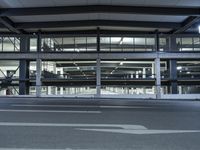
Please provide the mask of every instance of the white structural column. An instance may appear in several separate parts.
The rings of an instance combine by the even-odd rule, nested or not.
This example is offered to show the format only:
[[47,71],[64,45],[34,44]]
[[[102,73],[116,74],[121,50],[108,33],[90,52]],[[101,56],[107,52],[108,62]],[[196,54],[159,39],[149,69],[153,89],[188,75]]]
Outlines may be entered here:
[[99,97],[101,96],[101,62],[100,58],[97,58],[96,63],[96,96]]
[[36,96],[39,97],[41,96],[41,84],[42,86],[41,81],[41,66],[42,62],[41,59],[37,59],[36,62]]
[[143,73],[142,78],[146,78],[146,68],[143,68]]
[[155,69],[156,79],[155,83],[156,87],[156,99],[161,99],[161,79],[160,66],[161,68],[160,61],[160,57],[159,55],[160,47],[159,43],[160,45],[159,38],[159,32],[160,31],[156,30],[155,39],[156,46],[155,49],[156,47],[156,52],[155,65]]
[[160,66],[160,59],[157,55],[157,58],[155,60],[155,69],[156,77],[156,81],[155,86],[156,84],[156,98],[159,99],[161,98],[161,81]]
[[37,51],[38,55],[36,61],[36,97],[40,97],[41,95],[41,84],[42,86],[41,81],[41,73],[42,61],[39,57],[39,53],[41,52],[41,35],[42,34],[38,33],[37,38]]

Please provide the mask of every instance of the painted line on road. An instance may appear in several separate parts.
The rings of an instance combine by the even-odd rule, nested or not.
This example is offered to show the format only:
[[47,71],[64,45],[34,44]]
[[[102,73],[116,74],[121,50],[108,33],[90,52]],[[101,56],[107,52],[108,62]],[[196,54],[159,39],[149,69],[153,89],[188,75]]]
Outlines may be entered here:
[[120,109],[127,108],[137,109],[140,108],[138,109],[143,108],[154,108],[156,107],[144,106],[118,106],[112,105],[108,106],[110,105],[105,106],[101,105],[103,106],[99,106],[83,105],[42,105],[26,104],[28,105],[24,104],[12,104],[12,106],[17,107],[49,107],[56,108],[54,107],[67,108],[79,108],[77,107],[81,108],[79,107],[84,108],[118,108]]
[[144,130],[138,129],[139,130],[135,129],[134,130],[130,129],[93,129],[95,128],[89,129],[80,128],[77,130],[90,131],[100,132],[115,133],[130,134],[143,135],[158,134],[171,134],[186,133],[200,133],[200,130],[159,130],[143,129]]
[[149,129],[142,125],[136,125],[118,124],[73,124],[47,123],[32,123],[14,122],[0,122],[0,126],[4,126],[9,127],[7,126],[22,127],[75,127],[76,130],[90,131],[97,132],[117,133],[124,134],[144,135],[161,134],[171,134],[188,133],[200,133],[200,130],[173,130],[167,129],[163,130]]
[[141,129],[139,130],[147,129],[147,128],[141,125],[135,125],[119,124],[72,124],[56,123],[29,123],[23,122],[25,123],[21,122],[0,122],[0,126],[23,126],[40,127],[101,127],[108,128],[112,127],[115,128],[128,129],[133,130],[137,130]]
[[98,114],[102,112],[100,111],[77,111],[63,110],[24,110],[10,109],[0,109],[0,112],[23,112],[38,113],[85,113]]
[[52,108],[56,107],[65,108],[75,107],[73,108],[79,107],[83,108],[90,107],[88,108],[92,107],[90,108],[96,108],[100,106],[96,106],[84,105],[40,105],[34,104],[36,105],[32,104],[13,104],[10,106],[19,107],[54,107]]
[[[64,148],[64,149],[36,149],[36,148],[0,148],[0,150],[74,150],[70,148]],[[86,150],[86,149],[76,149],[76,150]],[[88,150],[88,149],[87,150]]]
[[156,107],[152,107],[146,106],[148,107],[144,106],[100,106],[100,108],[128,108],[132,109],[130,108],[135,109],[140,109],[143,108],[141,109],[146,108],[154,108]]

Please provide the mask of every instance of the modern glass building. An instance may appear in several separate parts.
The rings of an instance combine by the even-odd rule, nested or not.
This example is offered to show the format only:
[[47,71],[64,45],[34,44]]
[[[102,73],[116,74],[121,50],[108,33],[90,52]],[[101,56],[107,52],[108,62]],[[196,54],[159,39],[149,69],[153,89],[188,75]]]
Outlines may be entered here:
[[44,2],[20,0],[12,1],[3,0],[0,4],[0,93],[1,96],[19,95],[46,96],[72,96],[107,97],[129,97],[133,98],[137,97],[146,98],[172,98],[177,97],[198,98],[200,93],[200,35],[197,28],[200,24],[200,2],[193,0],[189,3],[183,0],[177,1],[159,1],[149,0],[148,2],[127,0],[128,1],[107,1],[103,0],[95,1],[67,1],[45,0]]

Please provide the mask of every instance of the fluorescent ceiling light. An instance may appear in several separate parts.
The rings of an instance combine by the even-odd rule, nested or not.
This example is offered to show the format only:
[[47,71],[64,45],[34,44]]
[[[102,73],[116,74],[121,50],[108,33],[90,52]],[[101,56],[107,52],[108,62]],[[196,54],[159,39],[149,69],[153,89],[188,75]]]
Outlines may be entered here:
[[177,70],[181,70],[182,68],[183,67],[179,66],[178,65]]
[[190,74],[192,72],[187,72],[187,74]]
[[123,42],[124,38],[122,37],[119,44],[122,45],[124,41]]
[[199,24],[198,28],[199,34],[200,32],[200,26]]

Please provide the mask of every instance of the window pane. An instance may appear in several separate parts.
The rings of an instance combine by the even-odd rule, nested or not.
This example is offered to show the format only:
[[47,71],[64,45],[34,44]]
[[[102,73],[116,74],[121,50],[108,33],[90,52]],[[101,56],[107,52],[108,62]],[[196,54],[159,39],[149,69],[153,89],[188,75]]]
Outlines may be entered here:
[[160,49],[159,47],[160,51],[162,51],[166,50],[167,46],[166,42],[166,38],[161,38],[159,39]]
[[15,38],[17,37],[14,38],[15,42],[14,40],[15,44],[15,51],[20,51],[20,38]]
[[82,51],[86,51],[86,37],[76,37],[75,40],[75,51],[78,52]]
[[193,38],[194,42],[194,45],[199,45],[200,43],[200,38]]
[[146,38],[146,49],[147,51],[151,51],[155,50],[155,39],[153,38]]
[[111,51],[122,51],[122,49],[123,37],[111,37]]
[[145,38],[135,38],[135,45],[145,45]]
[[193,39],[191,38],[182,38],[182,51],[193,51]]
[[133,38],[126,37],[122,39],[124,40],[121,42],[123,45],[123,51],[133,51]]
[[30,38],[30,51],[37,51],[37,38]]
[[96,51],[96,44],[97,40],[96,37],[87,37],[87,51]]
[[14,38],[12,37],[4,37],[3,40],[3,51],[14,51]]
[[185,45],[183,44],[188,45],[186,44],[191,45],[192,45],[192,38],[182,38],[182,44]]
[[63,46],[62,44],[63,51],[74,51],[75,45],[74,41],[75,43],[74,39],[75,41],[74,37],[70,37],[68,38],[63,38]]
[[135,38],[135,43],[134,48],[135,46],[135,51],[146,51],[145,38]]
[[110,37],[101,37],[100,40],[101,45],[100,43],[101,52],[102,51],[110,51],[110,43],[111,45],[110,41]]
[[54,51],[63,51],[62,42],[63,39],[61,38],[53,38],[53,45]]

